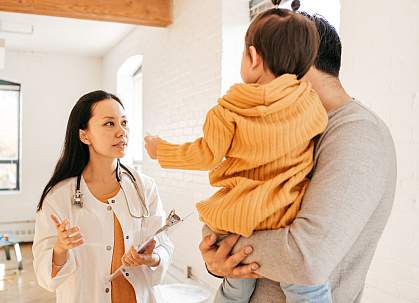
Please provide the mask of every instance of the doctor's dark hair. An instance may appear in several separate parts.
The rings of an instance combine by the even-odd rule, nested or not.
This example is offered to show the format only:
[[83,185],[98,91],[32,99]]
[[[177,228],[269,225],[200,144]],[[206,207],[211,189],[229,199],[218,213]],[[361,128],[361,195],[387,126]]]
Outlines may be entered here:
[[88,123],[92,115],[93,108],[96,103],[105,100],[115,100],[123,107],[124,107],[120,99],[114,95],[101,90],[97,90],[83,95],[76,103],[71,112],[68,120],[64,144],[63,150],[51,178],[44,189],[37,207],[37,211],[41,210],[45,198],[55,185],[66,179],[80,175],[89,161],[89,150],[87,145],[81,142],[79,135],[79,129],[83,130],[87,129]]
[[[250,25],[246,33],[245,40],[245,46],[248,53],[249,46],[253,46],[258,54],[262,57],[264,64],[276,78],[284,74],[295,74],[299,80],[305,75],[313,64],[317,54],[319,43],[319,35],[314,22],[294,11],[280,8],[272,8],[256,16]],[[297,9],[298,7],[292,8]]]

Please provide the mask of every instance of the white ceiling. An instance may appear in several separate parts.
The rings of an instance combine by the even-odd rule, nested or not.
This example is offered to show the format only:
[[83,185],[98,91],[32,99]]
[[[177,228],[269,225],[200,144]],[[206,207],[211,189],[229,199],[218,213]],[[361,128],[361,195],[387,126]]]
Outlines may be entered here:
[[[53,52],[91,56],[103,56],[111,48],[137,26],[134,25],[97,21],[35,15],[15,13],[0,12],[0,39],[5,39],[6,49],[47,52]],[[31,32],[33,27],[33,34],[13,33],[17,31]]]

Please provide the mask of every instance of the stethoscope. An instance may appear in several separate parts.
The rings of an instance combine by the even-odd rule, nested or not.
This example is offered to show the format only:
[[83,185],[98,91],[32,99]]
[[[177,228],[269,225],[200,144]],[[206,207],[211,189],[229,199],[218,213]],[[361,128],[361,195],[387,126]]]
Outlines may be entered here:
[[[116,169],[116,179],[120,186],[122,192],[123,192],[126,204],[129,212],[132,217],[140,219],[143,218],[148,218],[150,215],[148,207],[147,207],[143,192],[139,187],[136,179],[129,169],[121,163],[118,158]],[[140,201],[141,214],[134,214],[131,209],[130,202],[129,204],[128,198],[124,189],[121,182],[124,175],[128,177],[133,185],[137,193],[137,195]],[[77,176],[75,192],[73,196],[72,204],[81,208],[84,206],[83,195],[80,190],[81,174]]]

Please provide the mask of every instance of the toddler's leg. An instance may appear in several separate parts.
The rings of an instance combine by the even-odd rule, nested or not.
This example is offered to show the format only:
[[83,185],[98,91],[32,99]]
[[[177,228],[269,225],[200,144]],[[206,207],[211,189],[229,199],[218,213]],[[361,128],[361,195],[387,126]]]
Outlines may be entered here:
[[237,279],[225,278],[219,288],[216,294],[215,298],[214,303],[248,303],[255,288],[256,279]]
[[327,283],[316,285],[303,285],[289,284],[281,283],[281,287],[285,294],[287,303],[332,303],[332,299],[330,287],[329,282],[325,282]]

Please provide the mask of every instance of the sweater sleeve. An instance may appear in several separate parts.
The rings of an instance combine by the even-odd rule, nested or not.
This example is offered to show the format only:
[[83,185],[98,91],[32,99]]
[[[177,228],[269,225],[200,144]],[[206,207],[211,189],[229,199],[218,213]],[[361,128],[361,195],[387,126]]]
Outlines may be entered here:
[[203,128],[204,136],[192,142],[178,145],[165,142],[159,144],[157,150],[157,158],[162,168],[186,169],[193,170],[211,170],[222,161],[230,147],[234,134],[235,128],[235,124],[231,116],[228,111],[219,105],[217,105],[208,112],[205,123]]
[[393,144],[383,133],[377,124],[369,120],[348,121],[336,128],[330,133],[325,135],[319,147],[317,164],[297,218],[290,226],[276,230],[255,232],[250,238],[241,238],[234,249],[236,251],[245,245],[253,245],[254,251],[246,262],[256,261],[261,265],[259,273],[270,280],[296,284],[319,284],[326,281],[336,267],[349,251],[365,227],[374,211],[380,206],[380,202],[386,191],[386,187],[391,185],[395,176],[395,164]]

